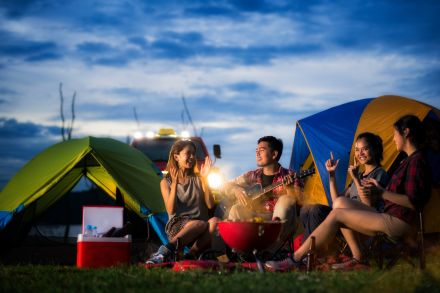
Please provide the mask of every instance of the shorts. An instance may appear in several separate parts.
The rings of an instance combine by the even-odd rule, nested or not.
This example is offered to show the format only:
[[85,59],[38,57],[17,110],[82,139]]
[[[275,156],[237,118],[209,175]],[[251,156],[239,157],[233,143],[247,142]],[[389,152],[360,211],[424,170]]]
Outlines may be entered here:
[[395,237],[402,237],[410,233],[411,231],[411,226],[405,222],[396,217],[390,215],[386,213],[380,213],[381,217],[382,216],[385,228],[385,232],[388,236]]
[[169,240],[172,240],[182,229],[191,219],[190,217],[186,216],[175,216],[169,220],[165,227],[165,231],[167,235]]

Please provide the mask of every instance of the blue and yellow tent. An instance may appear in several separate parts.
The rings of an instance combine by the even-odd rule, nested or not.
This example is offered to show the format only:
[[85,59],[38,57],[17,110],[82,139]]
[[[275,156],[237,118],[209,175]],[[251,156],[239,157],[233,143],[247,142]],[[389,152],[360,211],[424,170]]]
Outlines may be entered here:
[[74,139],[53,145],[37,155],[22,168],[7,184],[0,194],[0,233],[15,219],[30,223],[75,186],[84,175],[93,182],[115,200],[120,196],[126,208],[131,210],[144,219],[149,220],[156,232],[163,242],[167,241],[163,228],[167,219],[163,217],[164,206],[159,186],[160,178],[156,173],[160,172],[151,160],[142,153],[126,144],[110,138],[85,137],[80,139]]
[[[354,144],[356,136],[361,133],[367,131],[377,134],[382,138],[384,146],[384,159],[381,164],[388,171],[398,156],[393,139],[393,123],[403,115],[414,114],[422,120],[429,119],[440,120],[440,111],[434,107],[412,99],[398,96],[383,96],[375,98],[361,99],[334,107],[297,121],[290,167],[296,170],[315,167],[317,174],[307,179],[304,192],[310,203],[319,203],[331,206],[331,198],[329,190],[328,175],[324,164],[329,157],[330,150],[340,160],[336,175],[338,188],[342,191],[346,187],[350,180],[347,175],[348,166],[353,163],[354,149]],[[440,208],[440,194],[438,187],[433,189],[430,201],[425,209],[424,215],[426,223],[425,227],[427,232],[440,232],[440,213],[435,210]],[[433,166],[434,170],[438,175],[439,166]]]

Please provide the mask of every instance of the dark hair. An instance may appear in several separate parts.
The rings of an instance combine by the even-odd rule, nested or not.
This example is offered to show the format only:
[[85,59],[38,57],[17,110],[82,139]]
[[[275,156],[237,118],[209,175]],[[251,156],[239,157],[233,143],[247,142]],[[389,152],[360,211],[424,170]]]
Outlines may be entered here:
[[[166,177],[171,178],[170,175],[170,170],[173,165],[175,169],[176,168],[179,168],[177,161],[174,158],[174,154],[179,154],[185,147],[189,145],[193,147],[195,151],[197,150],[196,146],[194,142],[190,140],[179,140],[175,142],[171,148],[166,168],[167,173]],[[194,175],[195,173],[196,164],[195,163],[190,172],[191,175]]]
[[382,161],[383,157],[383,146],[381,137],[375,134],[369,132],[365,132],[361,133],[357,136],[356,141],[357,141],[364,138],[369,147],[376,164],[381,165],[380,162]]
[[261,137],[258,141],[258,145],[261,142],[267,142],[271,151],[277,151],[278,153],[277,157],[274,159],[278,162],[282,154],[283,148],[283,144],[282,140],[273,136],[263,136],[265,137]]
[[414,144],[417,149],[423,146],[425,142],[425,133],[423,125],[419,118],[414,115],[405,115],[397,120],[394,124],[394,128],[402,135],[404,135],[404,130],[408,127],[409,131],[407,138],[411,141],[410,142]]

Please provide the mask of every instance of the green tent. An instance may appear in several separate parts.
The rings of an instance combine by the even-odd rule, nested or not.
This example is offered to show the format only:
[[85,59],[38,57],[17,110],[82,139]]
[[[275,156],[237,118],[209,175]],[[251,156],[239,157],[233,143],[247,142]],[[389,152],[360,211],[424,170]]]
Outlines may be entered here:
[[0,232],[16,217],[20,217],[21,221],[30,222],[37,217],[75,186],[84,175],[114,199],[123,199],[125,207],[133,211],[143,218],[154,216],[156,212],[165,211],[160,191],[160,177],[157,175],[158,171],[153,162],[139,151],[119,141],[108,138],[85,137],[80,139],[74,139],[53,145],[36,156],[23,167],[8,183],[0,194]]

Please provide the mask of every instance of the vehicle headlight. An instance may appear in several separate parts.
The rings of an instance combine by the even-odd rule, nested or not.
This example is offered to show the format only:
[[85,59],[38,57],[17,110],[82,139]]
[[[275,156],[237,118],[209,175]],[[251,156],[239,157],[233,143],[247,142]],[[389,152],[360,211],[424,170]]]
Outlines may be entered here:
[[218,189],[222,186],[224,182],[223,178],[220,173],[215,172],[211,172],[208,176],[208,184],[210,188],[214,189]]

